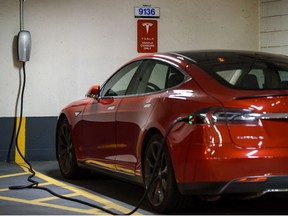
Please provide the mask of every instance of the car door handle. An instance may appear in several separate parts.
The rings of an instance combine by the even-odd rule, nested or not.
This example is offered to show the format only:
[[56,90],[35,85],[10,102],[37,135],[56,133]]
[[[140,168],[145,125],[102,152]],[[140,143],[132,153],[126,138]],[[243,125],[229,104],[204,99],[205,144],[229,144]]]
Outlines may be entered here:
[[114,104],[113,106],[110,106],[106,109],[109,110],[114,110],[115,108]]
[[151,105],[151,103],[145,103],[144,108],[149,108]]

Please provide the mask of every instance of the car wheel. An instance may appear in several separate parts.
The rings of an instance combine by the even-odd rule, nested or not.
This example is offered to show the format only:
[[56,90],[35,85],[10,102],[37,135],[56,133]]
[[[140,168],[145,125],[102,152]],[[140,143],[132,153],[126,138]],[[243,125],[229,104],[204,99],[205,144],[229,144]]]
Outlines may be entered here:
[[160,155],[160,159],[154,177],[152,177],[153,170],[156,165],[156,159],[158,154],[160,150],[160,145],[163,137],[159,134],[155,134],[149,140],[144,159],[143,173],[146,189],[149,182],[153,179],[151,185],[147,193],[147,197],[149,205],[156,211],[161,213],[165,212],[169,212],[179,210],[185,206],[182,206],[185,202],[184,198],[178,191],[171,160],[169,154],[166,144]]
[[58,126],[56,143],[57,157],[59,166],[61,173],[65,178],[72,179],[78,176],[79,172],[79,167],[78,167],[73,145],[71,133],[71,128],[69,124],[67,119],[65,119],[60,122],[59,128]]

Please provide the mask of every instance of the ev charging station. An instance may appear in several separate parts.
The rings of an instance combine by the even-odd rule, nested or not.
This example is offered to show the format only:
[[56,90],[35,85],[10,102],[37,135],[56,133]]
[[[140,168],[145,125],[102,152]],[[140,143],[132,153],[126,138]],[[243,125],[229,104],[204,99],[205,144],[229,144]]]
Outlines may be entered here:
[[[262,0],[258,2],[261,7],[261,28],[260,37],[258,33],[258,17],[253,13],[255,4],[245,1],[246,6],[238,2],[233,2],[238,6],[234,8],[229,0],[221,6],[215,3],[212,7],[208,1],[196,1],[192,4],[185,1],[178,5],[173,0],[163,1],[150,1],[154,6],[138,6],[146,3],[143,1],[135,3],[129,0],[125,0],[120,4],[114,0],[108,2],[104,0],[88,0],[84,2],[71,1],[67,4],[66,0],[53,1],[45,0],[16,0],[20,5],[20,29],[18,29],[18,8],[12,1],[0,2],[0,24],[3,31],[0,30],[3,46],[0,42],[0,53],[2,64],[0,85],[5,96],[0,96],[0,100],[6,110],[10,109],[13,111],[1,111],[0,115],[1,127],[0,149],[1,157],[6,156],[7,142],[6,136],[10,138],[10,130],[1,130],[9,127],[12,118],[18,121],[15,125],[14,139],[17,143],[23,127],[41,139],[32,143],[26,138],[26,149],[23,150],[21,146],[15,146],[15,155],[27,157],[29,161],[31,156],[35,155],[39,158],[46,156],[45,160],[54,160],[54,125],[56,121],[59,108],[68,101],[84,95],[83,90],[93,82],[99,83],[103,81],[109,71],[114,71],[115,67],[138,52],[148,52],[152,47],[161,52],[167,49],[172,50],[176,47],[183,49],[189,45],[195,48],[217,46],[221,47],[230,46],[234,48],[255,49],[259,47],[265,51],[277,50],[279,44],[269,44],[276,38],[273,34],[280,33],[283,29],[277,29],[271,33],[269,29],[272,25],[270,19],[276,20],[277,14],[265,13],[264,9],[275,2]],[[17,60],[17,65],[10,62],[11,41],[12,33],[15,38],[13,45],[16,52],[13,60]],[[155,8],[157,12],[157,17],[144,17],[143,13]],[[47,135],[43,138],[34,131],[40,125],[44,126],[40,129]],[[29,27],[24,27],[24,20],[25,4],[28,11],[26,21]],[[68,95],[59,94],[63,88],[69,91]],[[16,109],[14,105],[16,89],[18,92]],[[36,187],[38,183],[33,181],[28,187]],[[8,106],[4,106],[3,99],[8,97],[7,102]],[[214,8],[215,16],[210,12],[210,7]],[[34,178],[32,166],[28,169]],[[26,74],[28,79],[27,87],[25,91]],[[225,10],[232,16],[224,16]],[[147,37],[147,31],[154,35]],[[285,46],[281,48],[282,53],[286,50]],[[10,185],[12,189],[20,189],[20,187],[14,187]],[[42,129],[50,127],[48,132]],[[11,14],[3,13],[6,9]],[[40,141],[47,139],[45,144]],[[14,73],[6,75],[7,71]],[[17,77],[19,71],[19,86]],[[24,98],[24,92],[29,97]],[[50,125],[45,125],[47,119]],[[16,30],[10,26],[17,26]],[[285,15],[281,14],[283,21]],[[10,40],[5,39],[6,35]],[[213,34],[213,39],[209,39]],[[35,100],[35,104],[30,102]],[[25,103],[25,113],[23,108]],[[14,78],[5,78],[9,76]]]
[[30,60],[31,46],[31,35],[29,31],[25,30],[24,29],[24,11],[23,6],[24,0],[20,0],[20,30],[18,36],[18,57],[19,61],[24,62],[26,62]]

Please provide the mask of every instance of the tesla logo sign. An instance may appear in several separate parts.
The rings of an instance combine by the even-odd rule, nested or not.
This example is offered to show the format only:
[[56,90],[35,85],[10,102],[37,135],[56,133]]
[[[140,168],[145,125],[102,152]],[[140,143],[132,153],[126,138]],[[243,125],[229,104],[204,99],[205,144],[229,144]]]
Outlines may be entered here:
[[146,53],[157,52],[158,46],[158,37],[157,39],[158,31],[157,20],[138,20],[137,23],[137,47],[137,51],[140,53]]
[[143,24],[141,25],[146,27],[146,33],[149,34],[149,27],[154,25],[153,24],[153,23],[148,22],[146,23],[141,23]]

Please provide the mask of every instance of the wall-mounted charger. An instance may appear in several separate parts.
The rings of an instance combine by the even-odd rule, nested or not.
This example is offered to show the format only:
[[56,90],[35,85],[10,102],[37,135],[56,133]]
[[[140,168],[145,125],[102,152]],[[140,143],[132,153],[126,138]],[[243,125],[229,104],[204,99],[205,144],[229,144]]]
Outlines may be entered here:
[[29,61],[30,57],[31,49],[31,35],[29,31],[23,31],[25,30],[21,31],[20,31],[18,35],[18,57],[19,61],[24,62]]

